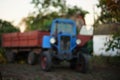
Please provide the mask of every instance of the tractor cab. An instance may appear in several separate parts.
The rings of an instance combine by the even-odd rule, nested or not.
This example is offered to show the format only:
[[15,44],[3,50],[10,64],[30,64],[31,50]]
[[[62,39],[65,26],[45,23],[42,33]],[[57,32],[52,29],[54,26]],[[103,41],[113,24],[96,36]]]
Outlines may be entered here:
[[53,36],[58,34],[62,34],[60,33],[65,34],[76,35],[76,30],[75,32],[76,28],[74,22],[73,22],[69,20],[70,21],[62,20],[55,20],[53,23],[51,30],[51,35],[53,35]]
[[74,42],[76,39],[76,26],[74,22],[75,21],[63,19],[57,19],[55,20],[54,20],[52,25],[51,32],[50,36],[51,36],[50,42],[53,47],[57,48],[58,51],[57,52],[62,55],[63,54],[71,54],[71,53],[73,49],[76,45],[76,42]]

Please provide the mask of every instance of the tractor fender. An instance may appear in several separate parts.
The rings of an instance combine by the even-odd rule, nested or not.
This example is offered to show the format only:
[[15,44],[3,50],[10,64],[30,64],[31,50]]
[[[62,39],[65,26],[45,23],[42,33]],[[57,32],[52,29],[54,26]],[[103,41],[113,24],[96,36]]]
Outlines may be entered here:
[[42,48],[51,48],[50,39],[52,37],[48,36],[44,36],[42,40]]

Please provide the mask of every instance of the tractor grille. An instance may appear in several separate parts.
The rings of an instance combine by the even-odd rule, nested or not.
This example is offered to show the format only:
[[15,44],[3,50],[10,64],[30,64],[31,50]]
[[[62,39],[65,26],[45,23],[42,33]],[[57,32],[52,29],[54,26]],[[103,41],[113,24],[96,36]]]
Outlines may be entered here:
[[61,50],[62,51],[66,51],[70,50],[70,36],[61,36],[60,46]]

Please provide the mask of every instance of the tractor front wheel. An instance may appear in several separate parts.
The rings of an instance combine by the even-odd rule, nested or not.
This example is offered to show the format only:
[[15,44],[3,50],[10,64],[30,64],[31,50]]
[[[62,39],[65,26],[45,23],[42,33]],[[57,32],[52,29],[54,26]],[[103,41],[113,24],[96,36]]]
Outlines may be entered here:
[[76,70],[79,72],[86,73],[88,70],[89,64],[89,60],[86,54],[79,54],[79,56],[76,63]]
[[45,53],[44,51],[41,55],[40,60],[42,70],[46,71],[50,71],[51,70],[52,62],[52,58],[49,52],[47,50]]
[[70,62],[70,67],[71,69],[75,69],[76,67],[76,60],[78,59],[72,59]]

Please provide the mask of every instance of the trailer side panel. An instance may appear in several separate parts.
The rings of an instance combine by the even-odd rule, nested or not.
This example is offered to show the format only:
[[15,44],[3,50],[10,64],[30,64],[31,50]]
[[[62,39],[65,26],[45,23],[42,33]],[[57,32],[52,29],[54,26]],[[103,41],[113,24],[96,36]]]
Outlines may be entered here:
[[7,33],[2,35],[2,46],[5,47],[11,48],[14,47],[41,47],[42,43],[42,39],[44,35],[49,35],[49,32],[41,31],[31,31],[32,32],[17,33],[19,32],[13,33]]

